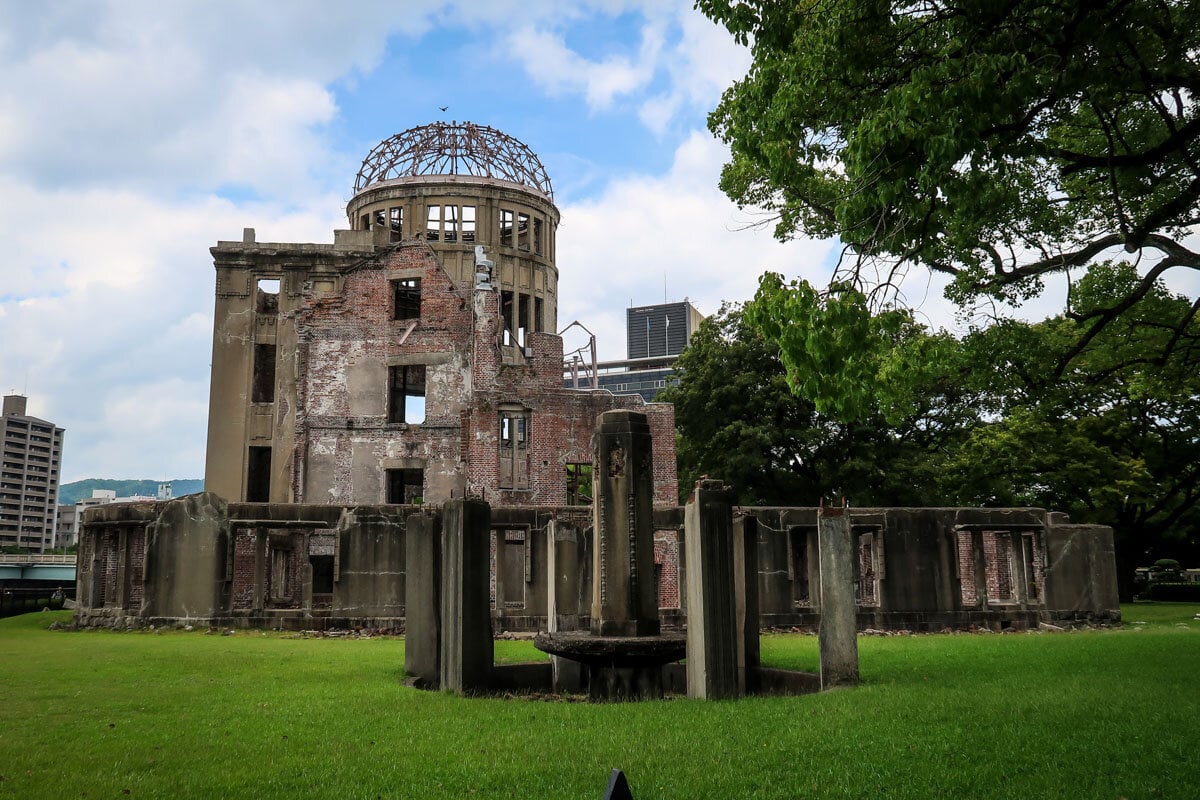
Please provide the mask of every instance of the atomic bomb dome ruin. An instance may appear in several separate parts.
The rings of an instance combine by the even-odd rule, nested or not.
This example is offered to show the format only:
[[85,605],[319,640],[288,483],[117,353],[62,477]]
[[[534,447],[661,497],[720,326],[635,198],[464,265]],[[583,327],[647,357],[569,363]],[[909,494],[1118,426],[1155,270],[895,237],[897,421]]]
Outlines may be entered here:
[[[596,532],[624,513],[652,529],[653,553],[627,559],[664,629],[677,629],[689,620],[688,604],[738,597],[738,636],[763,624],[816,626],[827,613],[824,585],[845,578],[848,606],[837,613],[859,628],[1026,627],[1046,622],[1119,619],[1111,528],[1071,524],[1064,515],[1040,509],[846,509],[845,562],[820,545],[818,498],[799,498],[788,508],[730,508],[714,481],[697,488],[706,512],[689,513],[678,504],[673,407],[597,389],[565,389],[556,255],[559,215],[547,170],[528,147],[502,132],[472,123],[436,123],[407,130],[378,144],[361,163],[346,210],[348,229],[334,231],[332,243],[262,243],[253,229],[213,247],[215,305],[205,493],[167,502],[102,506],[86,512],[81,534],[77,622],[87,625],[199,624],[306,629],[338,626],[407,627],[411,653],[442,653],[468,626],[478,654],[494,630],[585,630],[592,622],[593,596],[615,575]],[[624,460],[596,452],[600,419],[607,411],[634,415],[628,423],[649,436],[637,486],[626,486],[627,506],[592,506],[594,488],[621,477]],[[437,664],[416,663],[409,671],[437,678]],[[487,683],[487,669],[454,685]],[[740,665],[757,647],[745,638]]]

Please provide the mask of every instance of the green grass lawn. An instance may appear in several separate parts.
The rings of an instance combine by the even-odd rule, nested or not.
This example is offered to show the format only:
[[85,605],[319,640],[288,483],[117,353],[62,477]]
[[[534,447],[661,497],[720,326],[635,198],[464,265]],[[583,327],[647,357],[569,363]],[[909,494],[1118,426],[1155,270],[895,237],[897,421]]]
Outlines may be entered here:
[[[1200,795],[1200,625],[1198,604],[1140,604],[1123,608],[1126,620],[1145,622],[1115,632],[861,637],[862,686],[820,695],[707,703],[676,699],[650,703],[601,705],[496,699],[463,699],[402,686],[403,640],[295,639],[281,634],[54,632],[45,628],[69,613],[40,613],[0,621],[0,798],[220,797],[411,798],[446,797],[600,798],[611,767],[624,768],[636,798],[942,797],[947,798],[1194,798]],[[763,638],[764,661],[774,666],[816,669],[816,637],[780,634]],[[520,660],[539,656],[527,642],[497,642],[498,659]]]

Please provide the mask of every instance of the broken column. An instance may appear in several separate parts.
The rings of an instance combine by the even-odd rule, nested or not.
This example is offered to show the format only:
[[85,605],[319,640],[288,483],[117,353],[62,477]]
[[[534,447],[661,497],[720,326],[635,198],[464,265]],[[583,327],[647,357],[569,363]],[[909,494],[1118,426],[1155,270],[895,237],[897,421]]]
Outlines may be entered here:
[[[573,526],[564,524],[557,520],[550,520],[547,529],[547,632],[554,633],[579,630],[580,606],[579,531]],[[553,692],[578,692],[582,686],[582,664],[557,655],[551,655]]]
[[444,504],[441,573],[441,629],[440,684],[442,689],[463,694],[489,689],[494,656],[489,598],[490,556],[490,507],[479,499],[451,499]]
[[620,700],[654,698],[662,696],[662,665],[683,658],[686,646],[683,637],[675,633],[661,634],[658,613],[656,576],[654,568],[652,503],[653,479],[650,430],[645,414],[620,410],[603,413],[597,426],[595,437],[591,624],[590,631],[540,633],[533,643],[542,651],[583,663],[588,667],[589,696],[595,700]]
[[720,481],[700,480],[685,506],[685,536],[688,607],[687,630],[687,684],[689,698],[716,699],[738,696],[739,691],[737,660],[738,651],[733,553],[732,515],[724,485]]
[[405,524],[406,555],[405,608],[405,672],[417,678],[428,686],[436,686],[440,679],[441,617],[440,596],[441,560],[441,519],[430,514],[416,514],[408,517]]
[[602,413],[595,437],[595,448],[593,526],[594,530],[591,632],[598,636],[652,636],[660,633],[653,555],[652,487],[652,444],[649,425],[645,414],[623,410]]
[[733,565],[735,588],[735,619],[737,630],[737,661],[739,694],[745,694],[757,690],[757,670],[760,663],[759,614],[758,523],[757,517],[741,514],[733,519]]
[[818,511],[818,545],[819,549],[821,613],[819,630],[820,678],[822,690],[857,684],[859,668],[857,645],[857,625],[853,581],[853,567],[855,552],[848,509],[844,507],[822,507]]

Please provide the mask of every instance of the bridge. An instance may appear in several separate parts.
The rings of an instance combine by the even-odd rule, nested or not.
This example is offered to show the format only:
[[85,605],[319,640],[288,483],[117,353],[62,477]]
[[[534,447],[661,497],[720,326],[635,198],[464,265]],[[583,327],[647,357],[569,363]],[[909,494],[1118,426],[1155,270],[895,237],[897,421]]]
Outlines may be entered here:
[[76,555],[40,554],[0,554],[0,583],[19,580],[25,581],[32,580],[63,583],[76,581]]

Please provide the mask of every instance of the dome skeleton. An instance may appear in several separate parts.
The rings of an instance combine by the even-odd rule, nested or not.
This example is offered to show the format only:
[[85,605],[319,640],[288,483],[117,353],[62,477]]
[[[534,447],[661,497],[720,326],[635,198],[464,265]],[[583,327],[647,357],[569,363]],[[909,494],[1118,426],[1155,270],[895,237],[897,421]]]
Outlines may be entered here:
[[409,129],[381,142],[364,159],[355,180],[354,189],[356,194],[374,184],[405,177],[428,175],[465,175],[511,181],[543,193],[546,197],[553,199],[552,186],[544,166],[533,152],[523,143],[494,128],[470,123],[443,123],[439,122]]

